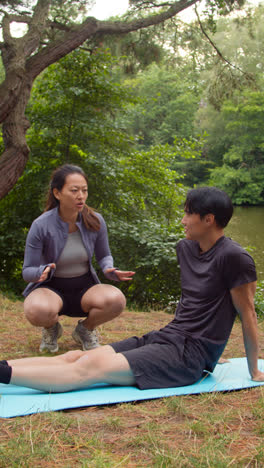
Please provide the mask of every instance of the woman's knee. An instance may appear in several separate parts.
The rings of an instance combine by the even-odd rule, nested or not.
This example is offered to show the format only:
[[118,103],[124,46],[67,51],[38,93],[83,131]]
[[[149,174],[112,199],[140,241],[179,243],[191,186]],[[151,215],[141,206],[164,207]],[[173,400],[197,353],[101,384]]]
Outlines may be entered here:
[[92,288],[83,296],[81,304],[83,309],[84,310],[89,312],[92,308],[98,309],[105,313],[109,316],[109,320],[119,315],[124,309],[126,305],[126,299],[123,293],[117,288],[113,286],[109,285],[97,285]]
[[27,300],[27,298],[24,303],[24,311],[26,319],[34,326],[52,326],[52,324],[56,323],[58,319],[58,310],[49,306],[49,304],[44,301]]
[[126,306],[126,299],[124,295],[118,288],[114,287],[112,287],[111,291],[108,292],[111,294],[106,295],[105,299],[105,303],[104,306],[106,310],[111,310],[113,314],[113,315],[117,316],[123,311]]

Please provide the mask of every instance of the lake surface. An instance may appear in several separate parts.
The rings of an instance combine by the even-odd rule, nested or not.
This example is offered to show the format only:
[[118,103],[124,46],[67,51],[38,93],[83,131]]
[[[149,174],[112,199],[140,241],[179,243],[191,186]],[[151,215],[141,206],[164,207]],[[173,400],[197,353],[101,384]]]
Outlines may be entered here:
[[257,207],[235,207],[234,214],[229,224],[225,230],[225,235],[240,243],[251,255],[254,259],[257,268],[258,280],[264,280],[264,208],[262,205]]

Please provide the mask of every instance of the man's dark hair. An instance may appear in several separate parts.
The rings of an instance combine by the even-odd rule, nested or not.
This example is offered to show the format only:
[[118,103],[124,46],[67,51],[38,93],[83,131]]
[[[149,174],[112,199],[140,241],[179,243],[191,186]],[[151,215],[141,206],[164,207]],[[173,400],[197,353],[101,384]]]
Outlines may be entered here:
[[218,226],[222,228],[226,227],[232,216],[233,212],[233,206],[231,200],[227,194],[223,191],[214,187],[202,187],[193,189],[188,192],[185,203],[184,208],[187,213],[194,214],[192,213],[199,214],[202,219],[206,214],[212,214],[215,216],[215,220]]

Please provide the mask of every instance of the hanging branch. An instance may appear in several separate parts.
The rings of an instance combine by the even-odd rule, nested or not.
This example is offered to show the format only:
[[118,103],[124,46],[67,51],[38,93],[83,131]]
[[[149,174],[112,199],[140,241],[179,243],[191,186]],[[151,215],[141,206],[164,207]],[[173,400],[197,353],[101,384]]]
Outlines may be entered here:
[[239,67],[230,62],[227,58],[223,56],[222,52],[221,52],[213,41],[208,34],[204,28],[202,23],[197,9],[197,5],[195,3],[195,12],[197,17],[198,23],[203,34],[209,42],[214,49],[221,60],[225,63],[226,63],[232,68],[237,70],[251,80],[252,80],[252,77],[245,72]]

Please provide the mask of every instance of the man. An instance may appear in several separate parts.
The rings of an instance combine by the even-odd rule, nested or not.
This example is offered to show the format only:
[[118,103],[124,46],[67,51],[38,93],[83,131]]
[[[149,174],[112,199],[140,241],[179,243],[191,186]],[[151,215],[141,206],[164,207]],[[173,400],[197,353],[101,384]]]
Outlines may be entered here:
[[211,186],[190,190],[185,203],[185,212],[182,222],[185,228],[186,238],[177,244],[177,254],[181,270],[181,278],[182,294],[173,320],[161,330],[151,332],[139,338],[134,337],[89,351],[74,351],[52,358],[41,357],[4,361],[0,366],[0,381],[55,392],[84,388],[92,384],[104,382],[119,385],[136,385],[141,389],[182,386],[192,384],[200,378],[204,370],[212,372],[227,343],[237,311],[241,317],[244,341],[249,371],[252,379],[256,381],[264,381],[264,373],[258,369],[258,358],[259,350],[256,313],[254,307],[254,297],[256,286],[256,273],[253,259],[239,244],[224,236],[224,228],[232,217],[233,209],[231,201],[224,192]]

